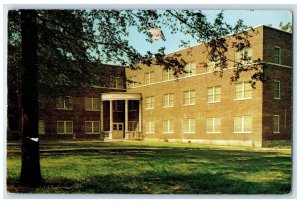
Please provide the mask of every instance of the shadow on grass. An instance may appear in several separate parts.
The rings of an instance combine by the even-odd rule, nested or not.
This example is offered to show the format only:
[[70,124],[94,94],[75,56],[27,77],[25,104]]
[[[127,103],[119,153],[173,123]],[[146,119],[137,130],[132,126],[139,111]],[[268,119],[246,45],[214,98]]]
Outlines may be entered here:
[[[57,170],[61,173],[68,173],[64,169],[75,167],[71,170],[83,174],[77,179],[67,178],[49,177],[45,181],[43,186],[35,188],[21,188],[15,176],[8,179],[8,191],[19,193],[74,193],[97,194],[286,194],[290,192],[291,184],[289,177],[291,173],[291,157],[275,152],[260,152],[240,150],[228,150],[172,148],[142,149],[133,149],[91,150],[67,152],[49,152],[40,154],[42,159],[47,159],[50,163],[53,158],[58,159],[68,157],[65,167],[60,169],[55,166],[47,170]],[[103,172],[103,174],[87,173],[80,172],[81,168],[71,165],[74,156],[80,160],[81,167],[88,163],[95,163],[93,167],[99,168],[99,165],[105,161],[109,166],[109,170]],[[273,178],[263,177],[267,174],[278,173],[283,173],[288,175],[281,178]],[[243,177],[248,174],[257,174],[254,179],[247,179]],[[87,166],[89,171],[93,170],[92,166]],[[143,167],[146,162],[148,168]]]

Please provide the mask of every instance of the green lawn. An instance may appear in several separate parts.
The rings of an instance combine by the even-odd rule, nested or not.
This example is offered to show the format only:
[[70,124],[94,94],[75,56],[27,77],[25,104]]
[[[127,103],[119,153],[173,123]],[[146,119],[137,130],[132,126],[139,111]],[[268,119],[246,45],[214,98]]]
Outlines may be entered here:
[[58,142],[54,143],[40,143],[41,157],[41,169],[44,182],[43,186],[36,188],[20,188],[18,181],[20,170],[20,148],[18,144],[8,145],[7,168],[7,187],[9,192],[52,193],[72,193],[147,194],[288,194],[291,189],[291,149],[275,149],[268,150],[260,149],[251,149],[232,147],[212,147],[194,144],[151,143],[137,142]]

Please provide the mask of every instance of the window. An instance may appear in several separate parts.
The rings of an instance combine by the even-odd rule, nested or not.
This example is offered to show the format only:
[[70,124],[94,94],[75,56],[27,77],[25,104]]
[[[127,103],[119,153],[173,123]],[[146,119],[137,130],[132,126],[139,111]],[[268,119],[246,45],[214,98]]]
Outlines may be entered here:
[[38,134],[41,135],[45,134],[45,121],[43,120],[39,120],[38,123]]
[[127,81],[128,88],[132,88],[136,87],[136,82],[137,84],[136,79],[137,76],[133,76],[128,78],[128,83]]
[[57,134],[73,134],[73,122],[71,121],[57,121]]
[[213,86],[215,87],[211,87],[207,88],[207,99],[208,103],[213,103],[222,101],[221,100],[221,86]]
[[40,97],[39,95],[38,100],[38,105],[40,109],[44,109],[44,105],[45,101],[44,97]]
[[196,74],[196,63],[194,62],[190,63],[190,62],[186,64],[184,69],[186,72],[185,74],[184,72],[184,77],[187,77],[192,76]]
[[114,102],[113,100],[113,112],[123,112],[123,101],[119,100],[115,100]]
[[250,83],[246,82],[240,82],[242,83],[237,83],[235,89],[235,100],[239,100],[250,99],[252,98],[252,88]]
[[174,131],[174,121],[172,120],[163,120],[163,133],[173,133]]
[[252,129],[252,116],[240,116],[238,117],[234,117],[234,132],[237,133],[251,133]]
[[95,98],[85,97],[85,110],[99,111],[100,110],[99,103],[99,98]]
[[154,97],[152,96],[148,96],[150,97],[146,97],[146,109],[154,109]]
[[207,65],[207,73],[215,72],[216,71],[220,71],[220,67],[219,67],[215,64],[218,64],[214,61],[209,61]]
[[68,96],[66,97],[59,97],[57,100],[57,101],[56,105],[57,109],[64,110],[71,110],[73,109],[72,98],[73,97]]
[[145,80],[145,84],[149,84],[153,83],[153,76],[154,72],[153,71],[151,72],[147,72],[144,74]]
[[153,134],[155,131],[155,125],[154,121],[146,121],[145,126],[145,133],[149,134]]
[[253,52],[251,48],[246,48],[237,52],[235,52],[235,66],[237,66],[239,64],[245,65],[246,64],[251,64],[253,61]]
[[195,103],[196,98],[196,94],[195,90],[191,90],[187,91],[184,91],[184,102],[183,100],[184,105],[194,105]]
[[189,119],[184,119],[183,122],[183,132],[186,133],[195,133],[196,131],[196,120],[193,118],[187,118]]
[[85,133],[88,134],[99,134],[100,132],[100,122],[98,121],[86,121],[85,124]]
[[275,81],[274,84],[273,89],[273,93],[274,99],[280,99],[281,98],[280,85],[280,81]]
[[175,78],[174,77],[174,76],[171,70],[163,70],[163,81],[167,81]]
[[274,63],[279,64],[281,64],[281,49],[278,47],[274,47]]
[[273,133],[280,133],[280,119],[279,115],[274,115],[273,118]]
[[110,79],[110,87],[113,88],[123,89],[124,88],[123,83],[123,78],[121,77],[115,77],[111,76]]
[[220,133],[221,131],[221,119],[219,118],[207,118],[207,133]]
[[134,100],[128,100],[128,105],[129,111],[136,111],[138,106],[138,101]]
[[173,107],[174,105],[174,94],[164,94],[163,97],[163,107]]
[[138,122],[136,121],[129,121],[129,126],[128,127],[129,129],[127,130],[132,131],[136,131],[137,130],[137,126]]

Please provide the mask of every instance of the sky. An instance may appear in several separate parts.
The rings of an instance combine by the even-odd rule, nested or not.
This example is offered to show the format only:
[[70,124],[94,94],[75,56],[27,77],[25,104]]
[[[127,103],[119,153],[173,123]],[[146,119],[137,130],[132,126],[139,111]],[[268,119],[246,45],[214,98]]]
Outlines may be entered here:
[[[245,25],[254,27],[260,25],[268,25],[272,24],[272,27],[279,28],[279,23],[281,22],[285,23],[292,22],[292,12],[288,10],[228,10],[224,10],[224,19],[227,24],[234,25],[238,19],[242,19]],[[154,52],[163,46],[166,48],[165,53],[170,53],[182,49],[179,45],[180,45],[180,40],[188,38],[181,33],[175,34],[171,34],[169,30],[161,28],[166,38],[166,41],[158,40],[151,44],[145,41],[145,36],[136,32],[136,30],[132,30],[130,33],[129,43],[141,53],[143,54],[149,51]],[[216,14],[220,12],[219,10],[202,10],[207,16],[208,20],[210,21],[214,20]],[[195,43],[190,45],[195,45]]]

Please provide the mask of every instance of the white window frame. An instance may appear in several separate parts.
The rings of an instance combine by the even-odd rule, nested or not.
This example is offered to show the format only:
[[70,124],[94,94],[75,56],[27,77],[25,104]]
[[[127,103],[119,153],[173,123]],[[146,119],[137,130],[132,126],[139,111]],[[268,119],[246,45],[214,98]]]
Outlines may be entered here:
[[[234,133],[252,133],[253,127],[253,123],[252,116],[235,116],[234,119]],[[242,118],[242,122],[241,127],[242,125],[242,131],[236,131],[235,126],[236,126],[235,123],[235,118]],[[251,119],[251,131],[245,131],[245,119],[246,117],[250,117]]]
[[[206,119],[206,132],[210,134],[216,134],[221,133],[222,123],[221,118],[219,117],[209,117],[207,118]],[[212,129],[213,127],[212,131],[209,131],[208,128],[208,123],[209,119],[212,119]],[[219,119],[220,121],[220,129],[218,132],[216,129],[216,120]]]
[[[45,121],[46,120],[38,120],[38,134],[40,135],[44,135],[46,130]],[[43,131],[40,130],[43,129]]]
[[[281,99],[281,82],[277,80],[274,81],[273,92],[273,98],[276,99]],[[274,92],[277,91],[278,91],[279,97],[275,97],[275,96]],[[278,90],[276,89],[275,91],[275,86],[276,82],[278,85],[279,83]]]
[[170,69],[166,70],[163,70],[162,73],[162,81],[168,81],[174,78],[172,73]]
[[[185,118],[187,119],[183,119],[183,133],[188,134],[192,134],[196,133],[196,119],[194,118]],[[189,125],[184,125],[187,124]]]
[[[167,94],[163,94],[163,108],[167,108],[174,107],[174,94],[173,93],[169,93]],[[167,99],[165,103],[165,100],[165,96],[167,96]],[[170,96],[173,96],[173,100],[169,99],[172,97]],[[167,105],[164,104],[167,103]]]
[[[100,121],[85,121],[85,134],[100,134]],[[87,123],[92,123],[92,132],[87,132]],[[97,132],[95,132],[94,127],[95,129],[95,124],[98,123],[98,127],[99,131]]]
[[216,62],[214,61],[209,61],[207,64],[207,68],[206,72],[209,73],[211,73],[221,71],[221,68],[218,66],[216,66]]
[[70,104],[70,106],[67,105],[66,99],[63,98],[65,97],[60,97],[56,99],[61,100],[63,101],[63,107],[61,108],[57,106],[59,101],[57,101],[56,105],[56,109],[59,110],[73,110],[73,98],[70,96],[66,96],[66,98],[69,98]]
[[128,100],[128,111],[133,112],[133,111],[137,111],[137,109],[138,107],[134,105],[136,100]]
[[[73,134],[73,121],[66,121],[58,120],[57,123],[57,134],[68,134]],[[58,124],[59,122],[63,122],[64,124],[64,132],[62,133],[58,132]],[[72,123],[72,132],[69,132],[67,133],[66,130],[67,123]]]
[[185,65],[184,69],[186,72],[185,74],[184,72],[184,77],[190,77],[196,75],[196,62],[189,62]]
[[[122,77],[120,77],[110,76],[110,88],[119,89],[124,89],[124,82]],[[118,83],[121,82],[120,84]]]
[[[114,100],[112,101],[113,105],[112,103],[113,107],[113,112],[123,112],[124,110],[123,104],[122,100]],[[119,102],[121,105],[118,105]],[[120,106],[121,109],[119,109]]]
[[[273,119],[272,122],[273,126],[272,127],[273,129],[273,133],[280,133],[280,116],[278,115],[273,115]],[[277,118],[277,129],[274,129],[274,118]]]
[[150,97],[146,97],[146,108],[147,110],[154,109],[154,105],[155,99],[154,101],[154,96],[148,96]]
[[[138,121],[129,121],[128,124],[128,131],[134,132],[138,130]],[[135,125],[135,127],[134,131],[133,129]]]
[[[163,120],[163,134],[170,134],[174,133],[174,120],[173,119],[169,119],[167,120]],[[173,125],[173,130],[171,127],[171,121]],[[168,131],[165,131],[165,127],[168,129],[166,130]],[[165,124],[166,122],[167,124],[167,126],[165,126]]]
[[151,120],[152,121],[146,121],[145,124],[145,133],[148,134],[154,134],[155,132],[155,121]]
[[[274,46],[273,51],[274,49],[274,53],[273,57],[274,57],[273,61],[275,64],[281,64],[281,48],[277,46]],[[276,57],[275,53],[275,49],[279,49],[278,62],[278,63],[275,62],[275,57]]]
[[[184,106],[195,105],[196,103],[196,91],[194,90],[186,90],[188,91],[184,91],[183,94],[183,104]],[[185,103],[186,99],[187,99],[188,99],[188,103]],[[187,92],[188,96],[187,98],[185,96]],[[194,93],[194,97],[192,97],[192,93]],[[195,101],[192,101],[193,100]]]
[[[234,66],[236,66],[237,63],[239,63],[243,65],[248,65],[253,63],[253,48],[244,48],[244,49],[237,52],[238,51],[234,52],[234,64],[235,62]],[[250,60],[243,60],[244,58],[245,52],[248,51],[248,53],[250,49],[252,53],[251,52],[251,56]],[[237,59],[237,54],[240,53],[241,53],[241,59]]]
[[[247,82],[238,82],[240,83],[235,83],[235,89],[234,96],[234,100],[238,101],[241,100],[248,100],[252,99],[253,93],[253,88],[251,87],[251,97],[247,98],[245,98],[245,84],[249,84],[251,86],[251,84]],[[237,89],[237,85],[240,85],[238,84],[242,84],[242,92],[241,90],[242,94],[242,98],[236,98]]]
[[[222,97],[222,93],[221,86],[215,86],[211,87],[207,87],[207,103],[217,103],[221,102],[222,98],[221,97]],[[216,94],[217,96],[216,91],[217,88],[220,88],[220,98],[219,102],[217,99],[216,101]],[[213,91],[213,95],[212,93],[213,99],[213,101],[209,101],[209,90],[212,89]]]
[[134,76],[128,77],[128,80],[130,80],[131,82],[128,81],[128,85],[127,84],[128,88],[132,88],[136,87],[136,80],[137,76],[136,75]]
[[[89,97],[85,97],[85,110],[88,111],[100,111],[100,102],[99,98]],[[86,105],[87,99],[91,99],[92,108],[90,109],[86,107]],[[94,107],[97,106],[93,104],[98,103],[98,109]]]
[[144,73],[144,81],[145,85],[148,85],[153,83],[153,77],[154,71],[151,71]]

